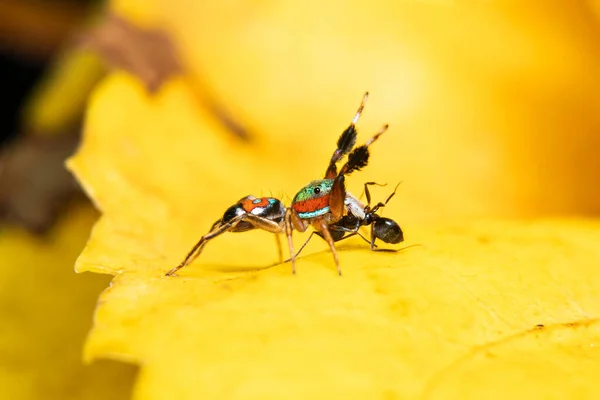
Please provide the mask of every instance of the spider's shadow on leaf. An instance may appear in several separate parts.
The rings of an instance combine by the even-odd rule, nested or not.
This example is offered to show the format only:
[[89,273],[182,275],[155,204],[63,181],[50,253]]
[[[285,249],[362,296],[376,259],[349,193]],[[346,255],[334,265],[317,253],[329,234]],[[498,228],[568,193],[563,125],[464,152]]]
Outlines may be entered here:
[[[204,264],[202,268],[215,272],[231,273],[248,272],[261,272],[281,265],[285,265],[290,263],[289,259],[284,260],[286,261],[280,262],[277,261],[266,265],[261,266],[259,265],[255,266],[223,264]],[[357,241],[357,243],[345,243],[336,248],[339,252],[350,251],[358,251],[363,250],[371,252],[370,249],[363,244]],[[310,253],[302,254],[297,260],[312,258],[327,253],[332,253],[328,248],[320,250]],[[381,249],[381,252],[387,252],[394,253],[403,249]]]

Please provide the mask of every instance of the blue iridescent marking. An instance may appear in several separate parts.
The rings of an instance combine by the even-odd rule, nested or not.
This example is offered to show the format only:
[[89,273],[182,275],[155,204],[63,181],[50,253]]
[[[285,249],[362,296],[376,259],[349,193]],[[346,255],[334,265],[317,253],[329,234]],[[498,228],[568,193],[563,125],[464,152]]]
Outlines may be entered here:
[[312,218],[323,215],[329,212],[331,207],[327,206],[325,207],[320,209],[312,212],[308,212],[298,213],[298,216],[303,219],[307,219]]
[[256,204],[261,203],[262,199],[258,198],[252,201],[254,202],[251,203]]
[[273,198],[268,198],[268,202],[271,204],[273,204],[277,201]]

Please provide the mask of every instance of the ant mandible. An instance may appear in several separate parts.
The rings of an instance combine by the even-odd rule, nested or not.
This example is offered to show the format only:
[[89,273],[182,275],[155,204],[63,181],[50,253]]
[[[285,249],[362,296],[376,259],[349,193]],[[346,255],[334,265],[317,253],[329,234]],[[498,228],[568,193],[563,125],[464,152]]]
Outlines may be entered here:
[[[395,249],[378,249],[375,243],[377,239],[389,244],[398,244],[404,240],[403,232],[398,223],[389,218],[383,217],[377,214],[378,210],[386,205],[395,194],[399,184],[388,197],[384,203],[380,202],[371,209],[371,196],[368,187],[372,185],[385,186],[372,182],[368,182],[364,184],[364,188],[367,199],[367,205],[365,206],[356,198],[349,193],[347,193],[346,201],[348,214],[343,216],[341,220],[336,223],[329,226],[330,233],[335,242],[357,235],[370,244],[370,249],[373,251],[395,252]],[[371,240],[365,238],[359,231],[360,227],[371,225]],[[311,239],[314,234],[324,238],[320,232],[313,231],[309,237],[298,251],[296,257],[298,256]]]

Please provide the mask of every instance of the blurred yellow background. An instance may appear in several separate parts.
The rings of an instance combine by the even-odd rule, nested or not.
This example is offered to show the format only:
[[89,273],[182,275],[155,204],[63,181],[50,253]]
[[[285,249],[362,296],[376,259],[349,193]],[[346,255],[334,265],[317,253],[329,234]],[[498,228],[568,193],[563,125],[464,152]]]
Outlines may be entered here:
[[[496,1],[429,1],[331,2],[223,2],[212,4],[192,1],[156,2],[154,7],[140,7],[136,1],[114,1],[115,9],[143,23],[157,23],[170,28],[191,73],[204,81],[263,134],[263,145],[283,154],[281,170],[291,170],[283,162],[310,164],[326,158],[331,144],[308,140],[307,131],[330,132],[332,138],[347,123],[363,90],[373,93],[363,120],[363,135],[374,131],[384,121],[392,125],[384,146],[391,151],[375,156],[366,177],[387,182],[405,181],[402,192],[404,206],[416,219],[461,216],[531,216],[577,214],[597,215],[600,210],[598,180],[600,143],[598,109],[599,22],[592,3],[566,1],[523,3]],[[292,182],[285,189],[291,192],[298,183]],[[308,170],[301,181],[314,178]],[[306,158],[290,157],[290,153],[304,154]]]
[[[364,354],[352,352],[348,357],[376,362],[401,372],[414,385],[381,389],[384,378],[368,381],[390,397],[425,393],[423,381],[471,347],[516,334],[519,343],[501,354],[520,363],[519,345],[534,358],[547,354],[551,365],[579,365],[597,339],[597,282],[592,279],[599,253],[594,250],[598,229],[596,222],[562,222],[489,224],[472,221],[548,217],[597,217],[600,212],[600,79],[600,3],[567,1],[518,3],[505,1],[254,2],[226,2],[114,0],[110,9],[141,28],[163,29],[172,40],[183,68],[155,94],[149,94],[135,74],[113,73],[96,88],[87,115],[82,149],[70,165],[103,215],[77,268],[120,274],[99,308],[101,324],[93,330],[86,348],[87,358],[107,357],[149,363],[136,390],[138,398],[160,398],[170,393],[158,377],[171,369],[187,366],[177,383],[194,382],[203,371],[203,356],[220,367],[229,387],[250,382],[247,392],[226,392],[240,397],[265,391],[251,383],[273,372],[267,367],[299,361],[291,370],[309,368],[310,362],[299,354],[281,354],[302,346],[333,356],[323,369],[346,366],[344,346],[364,345]],[[342,267],[351,271],[347,281],[332,283],[331,254],[323,253],[304,261],[305,279],[289,284],[287,265],[263,274],[234,272],[231,285],[221,283],[223,273],[214,265],[263,266],[275,260],[274,243],[263,233],[224,237],[206,251],[207,272],[197,262],[186,271],[187,278],[168,283],[160,278],[234,201],[247,194],[280,196],[287,205],[300,186],[321,176],[339,133],[347,126],[365,89],[372,93],[359,126],[359,143],[371,136],[385,122],[391,128],[373,147],[370,165],[349,179],[349,188],[358,195],[365,180],[390,184],[376,191],[375,200],[385,197],[393,184],[404,181],[384,214],[400,222],[408,242],[430,245],[434,254],[373,255],[356,246],[342,250]],[[214,94],[256,135],[250,144],[232,138],[203,105],[197,94],[205,89]],[[529,342],[517,335],[542,322],[562,329],[565,322],[590,319],[568,339],[567,346],[580,346],[574,356],[562,357],[551,332]],[[378,346],[380,332],[356,328],[357,320],[347,317],[364,306],[374,327],[383,320],[383,333],[407,340],[400,349],[415,352],[397,364],[385,354],[400,348]],[[246,315],[260,314],[276,303],[286,318],[267,317],[262,324],[245,320]],[[481,370],[519,383],[510,366],[493,364]],[[561,370],[529,379],[534,392],[551,375],[555,381],[564,378]],[[207,395],[218,393],[219,379],[210,380],[210,372],[202,380]],[[219,354],[222,334],[239,353]],[[567,381],[566,389],[580,388],[584,396],[594,392],[590,387]],[[461,398],[464,387],[450,384],[446,393]],[[419,312],[396,313],[405,304],[418,304]],[[271,363],[254,360],[256,348],[272,358]],[[471,382],[474,372],[465,368],[457,382]],[[284,375],[281,391],[301,382]],[[342,320],[329,321],[326,306],[340,313]],[[1,265],[15,265],[14,253],[6,252]],[[458,310],[436,303],[446,298],[458,303]],[[175,330],[181,341],[160,330],[163,325]],[[326,385],[334,394],[345,379]],[[534,363],[523,368],[525,375],[541,368]],[[329,333],[349,331],[344,342]],[[298,340],[291,344],[282,341],[282,334]],[[182,397],[195,392],[179,388]],[[493,266],[485,259],[494,253]],[[256,376],[246,371],[256,365]],[[570,267],[575,277],[567,282]]]

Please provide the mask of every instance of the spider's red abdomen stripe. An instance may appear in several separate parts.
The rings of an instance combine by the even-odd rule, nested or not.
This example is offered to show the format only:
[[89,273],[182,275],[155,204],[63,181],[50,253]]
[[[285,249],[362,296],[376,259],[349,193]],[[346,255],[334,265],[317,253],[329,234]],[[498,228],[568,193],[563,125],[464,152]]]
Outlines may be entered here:
[[263,208],[268,206],[270,204],[268,200],[268,198],[264,197],[262,198],[250,199],[246,199],[241,202],[242,207],[245,211],[249,213],[254,209],[259,207]]

